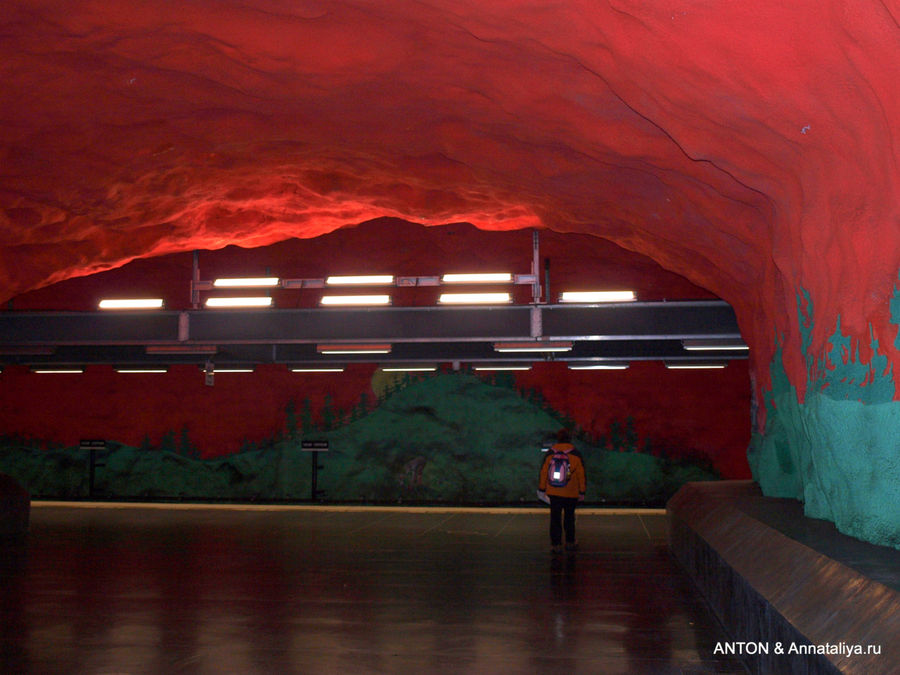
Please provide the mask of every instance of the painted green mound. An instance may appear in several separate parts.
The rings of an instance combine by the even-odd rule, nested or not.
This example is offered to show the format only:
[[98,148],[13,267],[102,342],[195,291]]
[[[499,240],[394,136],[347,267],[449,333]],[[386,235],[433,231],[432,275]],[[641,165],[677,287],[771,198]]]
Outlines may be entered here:
[[[403,502],[473,504],[534,502],[539,470],[545,455],[540,450],[549,445],[562,423],[555,414],[528,401],[511,387],[490,385],[467,373],[446,373],[413,382],[384,400],[375,410],[335,430],[281,434],[263,447],[214,460],[201,460],[173,452],[114,445],[102,459],[94,478],[94,497],[290,501],[311,499],[311,454],[301,449],[301,440],[328,440],[331,450],[319,454],[318,486],[322,500],[341,502]],[[717,478],[701,467],[636,452],[612,452],[577,442],[588,472],[588,502],[661,505],[685,482]],[[0,469],[19,479],[35,496],[88,497],[88,453],[77,448],[51,450],[9,445],[0,449]]]

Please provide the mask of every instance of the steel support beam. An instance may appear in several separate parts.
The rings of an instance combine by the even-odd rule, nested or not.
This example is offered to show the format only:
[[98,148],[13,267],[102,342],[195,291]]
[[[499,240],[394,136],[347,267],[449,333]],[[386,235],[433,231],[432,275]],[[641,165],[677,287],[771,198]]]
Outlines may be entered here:
[[[196,362],[201,356],[171,350],[212,347],[217,362],[305,362],[326,360],[316,352],[316,345],[339,343],[391,343],[392,353],[384,358],[346,357],[339,361],[408,361],[559,360],[621,360],[746,357],[745,353],[686,354],[680,340],[741,338],[732,308],[721,300],[583,305],[542,304],[498,306],[216,310],[62,313],[0,312],[0,363],[66,362],[71,363],[169,363]],[[494,341],[572,341],[572,351],[550,357],[540,354],[500,355],[493,350]],[[146,348],[160,348],[161,353],[149,354]]]

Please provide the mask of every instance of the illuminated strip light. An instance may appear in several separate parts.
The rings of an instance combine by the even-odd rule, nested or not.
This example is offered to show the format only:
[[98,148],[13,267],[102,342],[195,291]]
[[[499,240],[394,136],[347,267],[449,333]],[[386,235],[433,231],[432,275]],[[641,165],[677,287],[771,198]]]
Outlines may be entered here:
[[433,372],[437,370],[437,366],[426,366],[395,366],[383,367],[380,369],[384,372]]
[[499,304],[511,302],[511,297],[509,293],[445,293],[440,295],[439,302],[443,304]]
[[215,367],[214,365],[212,373],[217,374],[224,373],[254,373],[254,368],[220,367]]
[[531,365],[482,365],[480,366],[473,366],[473,370],[478,371],[526,371],[531,370]]
[[571,342],[503,342],[494,344],[495,351],[503,353],[540,352],[566,352],[571,350],[573,346]]
[[82,368],[39,368],[32,371],[37,374],[82,374],[85,370]]
[[169,369],[163,368],[115,368],[116,372],[126,374],[154,374],[167,373]]
[[441,278],[442,283],[448,284],[459,283],[510,283],[514,280],[512,274],[508,273],[471,273],[467,274],[444,274]]
[[693,363],[688,362],[684,363],[666,363],[665,366],[669,369],[723,369],[728,365],[724,363]]
[[340,373],[344,372],[344,367],[290,367],[291,372],[300,373]]
[[379,305],[385,305],[390,304],[391,299],[389,295],[350,295],[346,296],[323,296],[320,303],[325,306],[356,306]]
[[257,277],[255,278],[220,278],[213,281],[213,286],[217,288],[239,288],[262,287],[274,287],[279,285],[280,279],[276,277]]
[[247,297],[218,297],[208,298],[205,303],[207,307],[214,308],[256,307],[268,307],[272,305],[272,298],[267,296],[249,296]]
[[159,309],[163,307],[163,299],[159,298],[134,298],[130,299],[102,299],[99,303],[99,308],[103,310],[149,309]]
[[607,363],[603,364],[569,364],[568,367],[571,370],[623,370],[628,369],[630,364],[624,364]]
[[635,301],[635,295],[633,291],[568,291],[562,293],[560,297],[560,302],[586,303],[605,302],[628,302]]
[[335,344],[333,345],[317,345],[317,352],[324,355],[355,354],[386,354],[391,352],[392,346],[389,344]]
[[394,282],[394,277],[391,275],[358,275],[354,276],[328,276],[325,281],[326,285],[392,285]]
[[723,351],[727,350],[734,351],[748,351],[750,347],[739,340],[727,341],[718,340],[686,339],[681,341],[684,349],[690,351]]

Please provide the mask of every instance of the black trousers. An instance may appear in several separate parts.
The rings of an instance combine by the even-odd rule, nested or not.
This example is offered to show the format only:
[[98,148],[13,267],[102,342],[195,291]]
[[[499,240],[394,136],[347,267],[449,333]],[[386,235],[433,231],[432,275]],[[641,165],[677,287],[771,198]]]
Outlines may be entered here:
[[578,503],[578,498],[561,497],[550,495],[550,536],[552,546],[558,546],[562,544],[563,527],[565,531],[565,540],[568,545],[576,542],[575,529],[575,510]]

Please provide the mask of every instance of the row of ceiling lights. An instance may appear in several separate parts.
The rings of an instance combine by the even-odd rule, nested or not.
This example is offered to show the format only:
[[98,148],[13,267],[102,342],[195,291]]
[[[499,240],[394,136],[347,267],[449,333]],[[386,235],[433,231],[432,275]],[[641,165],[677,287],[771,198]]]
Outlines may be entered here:
[[[496,365],[473,365],[472,371],[531,371],[531,365],[523,364],[498,364]],[[624,370],[629,367],[629,363],[579,364],[568,364],[569,370]],[[289,371],[297,373],[343,373],[345,368],[341,366],[289,366]],[[380,367],[381,372],[434,372],[439,368],[435,365],[414,365],[408,366],[397,365]],[[667,369],[722,369],[726,367],[726,363],[685,363],[665,363]],[[47,367],[45,368],[32,368],[31,372],[38,374],[81,374],[85,372],[84,367]],[[136,367],[134,368],[115,368],[116,373],[129,374],[164,374],[168,372],[168,367]],[[213,371],[217,374],[254,373],[254,367],[216,367]],[[200,370],[210,370],[208,365]]]
[[[192,281],[192,296],[195,292],[231,288],[268,288],[303,289],[333,287],[375,286],[415,287],[460,284],[535,284],[535,275],[515,275],[508,273],[485,273],[481,274],[447,274],[440,276],[412,277],[396,277],[389,275],[330,276],[323,279],[281,279],[277,277],[221,278],[211,281]],[[634,291],[566,291],[559,296],[560,302],[576,303],[629,302],[636,300]],[[441,304],[504,304],[512,302],[510,292],[480,292],[476,293],[442,293],[437,301]],[[354,295],[324,295],[320,301],[323,306],[382,306],[391,304],[391,296],[387,294],[358,294]],[[204,303],[207,308],[272,307],[273,299],[269,296],[212,296]],[[161,309],[165,305],[162,298],[109,298],[100,301],[99,308],[105,310],[148,309]]]

